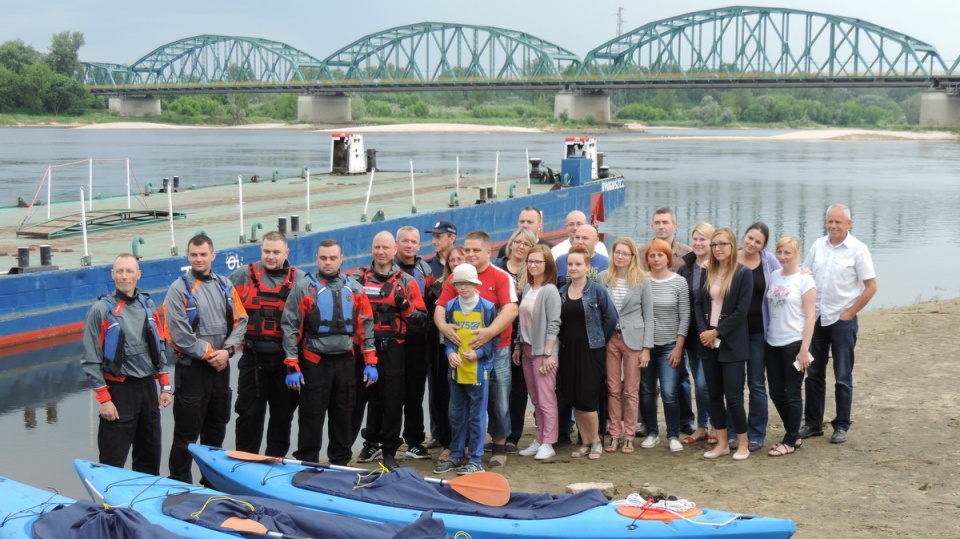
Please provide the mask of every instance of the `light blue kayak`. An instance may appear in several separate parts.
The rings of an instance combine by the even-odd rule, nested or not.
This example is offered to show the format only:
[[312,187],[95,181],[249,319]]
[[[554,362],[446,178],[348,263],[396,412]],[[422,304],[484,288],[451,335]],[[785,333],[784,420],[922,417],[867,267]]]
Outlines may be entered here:
[[74,504],[74,500],[47,490],[37,488],[0,476],[0,539],[10,539],[33,538],[31,527],[40,515]]
[[641,515],[624,516],[597,491],[557,496],[511,492],[506,506],[490,507],[472,501],[449,486],[429,483],[409,468],[399,468],[392,473],[376,474],[368,470],[316,468],[292,462],[256,462],[247,457],[230,456],[226,450],[193,444],[190,450],[202,473],[218,489],[235,495],[253,495],[281,500],[307,508],[388,523],[406,524],[428,509],[445,522],[449,535],[474,539],[522,538],[579,539],[587,537],[600,537],[612,539],[667,538],[724,538],[787,539],[795,533],[795,524],[788,520],[705,509],[692,511],[679,517],[647,510]]

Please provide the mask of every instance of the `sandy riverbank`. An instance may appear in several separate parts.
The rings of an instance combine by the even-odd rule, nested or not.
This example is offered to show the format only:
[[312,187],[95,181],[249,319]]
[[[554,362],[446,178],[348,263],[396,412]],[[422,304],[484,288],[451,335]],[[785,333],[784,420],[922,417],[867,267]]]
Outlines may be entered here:
[[[775,134],[751,134],[752,129],[730,129],[729,134],[705,136],[697,135],[698,129],[694,128],[652,127],[642,127],[643,132],[656,135],[660,131],[668,131],[672,134],[652,138],[648,136],[634,139],[638,141],[672,140],[701,141],[705,140],[718,141],[754,141],[758,140],[791,141],[960,141],[960,136],[952,133],[935,131],[923,132],[860,129],[850,128],[828,128],[804,129]],[[684,131],[683,135],[676,135],[677,130]]]
[[[725,458],[714,461],[703,460],[704,443],[688,446],[680,453],[669,453],[665,442],[652,449],[638,449],[632,454],[604,454],[598,462],[570,458],[570,446],[558,451],[558,456],[542,463],[527,457],[511,457],[502,472],[515,490],[560,493],[568,484],[585,481],[611,482],[616,486],[616,498],[623,498],[647,484],[666,493],[691,500],[705,507],[794,519],[800,537],[960,537],[960,524],[956,517],[960,508],[960,433],[960,395],[955,388],[960,372],[952,336],[960,322],[960,298],[869,312],[861,316],[856,360],[853,424],[847,444],[829,444],[829,436],[809,439],[796,454],[770,459],[764,451],[757,451],[744,463]],[[782,423],[771,403],[767,447],[783,436]],[[430,476],[431,461],[401,461]],[[529,444],[532,418],[527,418],[528,429],[519,446]],[[827,400],[827,421],[833,416],[832,389]],[[832,387],[832,372],[828,376],[828,388]]]

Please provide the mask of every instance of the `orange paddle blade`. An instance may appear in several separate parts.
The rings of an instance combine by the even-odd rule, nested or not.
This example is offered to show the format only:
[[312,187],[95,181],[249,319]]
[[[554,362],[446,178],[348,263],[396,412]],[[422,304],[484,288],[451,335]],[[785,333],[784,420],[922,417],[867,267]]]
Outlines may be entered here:
[[507,479],[502,475],[491,472],[479,472],[458,477],[444,482],[452,489],[465,497],[480,504],[495,507],[504,506],[510,500],[510,489]]
[[228,517],[221,525],[221,527],[231,529],[237,531],[241,531],[252,532],[267,535],[268,529],[262,524],[254,520],[237,517]]
[[280,457],[275,457],[242,451],[230,450],[225,453],[230,458],[246,461],[255,462],[259,462],[282,463],[283,459]]

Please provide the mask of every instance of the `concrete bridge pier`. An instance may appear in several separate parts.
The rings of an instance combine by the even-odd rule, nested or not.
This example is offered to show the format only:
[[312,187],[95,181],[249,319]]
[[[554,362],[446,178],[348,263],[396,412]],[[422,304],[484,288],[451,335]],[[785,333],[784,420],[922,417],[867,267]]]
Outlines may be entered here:
[[945,127],[960,128],[960,87],[956,86],[948,89],[936,88],[925,91],[921,97],[920,119],[919,124],[923,127]]
[[303,95],[298,97],[298,104],[297,117],[299,121],[313,123],[342,123],[352,121],[351,103],[352,104],[351,96],[343,94],[335,95]]
[[565,112],[569,120],[587,120],[591,118],[598,123],[609,123],[611,120],[610,95],[603,91],[586,91],[580,92],[562,91],[555,96],[555,118],[560,118],[561,114]]
[[133,117],[156,116],[161,115],[161,105],[160,98],[149,96],[141,97],[120,96],[116,97],[110,97],[108,101],[108,110],[121,116]]

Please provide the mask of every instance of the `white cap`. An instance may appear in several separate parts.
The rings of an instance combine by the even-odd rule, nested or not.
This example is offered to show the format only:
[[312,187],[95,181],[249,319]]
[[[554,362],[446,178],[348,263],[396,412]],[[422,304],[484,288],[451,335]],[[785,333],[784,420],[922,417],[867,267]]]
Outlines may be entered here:
[[472,265],[468,263],[462,263],[455,268],[453,272],[451,284],[455,285],[462,282],[468,282],[476,285],[480,285],[483,283],[478,278],[476,268]]

